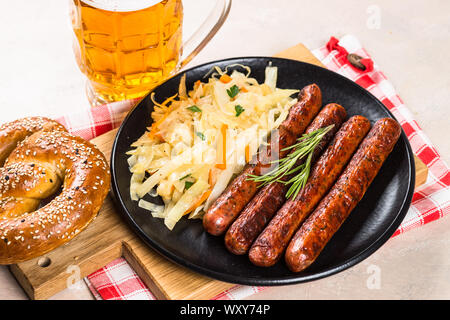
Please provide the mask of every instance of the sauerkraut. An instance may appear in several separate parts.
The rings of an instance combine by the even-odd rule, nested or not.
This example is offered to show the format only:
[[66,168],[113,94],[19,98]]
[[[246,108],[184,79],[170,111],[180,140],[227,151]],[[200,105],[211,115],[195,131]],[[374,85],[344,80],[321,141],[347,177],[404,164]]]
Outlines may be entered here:
[[[200,218],[210,205],[224,190],[230,181],[255,154],[270,132],[278,127],[287,117],[290,107],[298,101],[294,97],[298,90],[277,88],[277,67],[270,65],[266,67],[265,80],[262,84],[250,76],[251,71],[249,67],[240,65],[231,65],[223,70],[216,66],[203,80],[196,81],[191,90],[187,90],[184,76],[180,81],[179,92],[161,102],[156,102],[153,93],[151,97],[155,105],[151,116],[153,123],[141,137],[131,145],[128,161],[131,174],[130,189],[131,200],[138,201],[139,206],[150,211],[154,217],[163,218],[166,225],[171,231],[178,220],[189,213],[189,218]],[[147,195],[161,197],[165,205],[157,206],[141,198]]]

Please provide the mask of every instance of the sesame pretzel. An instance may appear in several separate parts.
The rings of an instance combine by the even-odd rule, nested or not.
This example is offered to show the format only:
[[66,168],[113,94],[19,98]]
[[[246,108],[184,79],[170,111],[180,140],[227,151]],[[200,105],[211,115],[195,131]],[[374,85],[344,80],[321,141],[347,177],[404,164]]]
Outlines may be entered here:
[[[43,255],[68,241],[84,229],[96,216],[109,190],[110,182],[110,174],[107,163],[103,155],[95,146],[79,137],[71,136],[63,126],[52,120],[40,117],[33,117],[18,120],[0,126],[0,165],[4,165],[0,169],[0,264],[11,264],[31,259]],[[60,193],[44,206],[38,207],[60,189]]]

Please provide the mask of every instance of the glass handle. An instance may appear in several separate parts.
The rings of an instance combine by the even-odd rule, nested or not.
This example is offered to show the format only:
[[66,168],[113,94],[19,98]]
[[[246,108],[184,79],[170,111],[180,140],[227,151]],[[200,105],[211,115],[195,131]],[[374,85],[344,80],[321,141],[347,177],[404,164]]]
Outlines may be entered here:
[[190,38],[183,43],[182,48],[182,52],[181,61],[179,65],[180,69],[190,62],[206,45],[214,36],[221,27],[225,21],[228,15],[231,8],[232,0],[217,0],[215,5],[213,9],[207,18],[199,28],[194,32]]

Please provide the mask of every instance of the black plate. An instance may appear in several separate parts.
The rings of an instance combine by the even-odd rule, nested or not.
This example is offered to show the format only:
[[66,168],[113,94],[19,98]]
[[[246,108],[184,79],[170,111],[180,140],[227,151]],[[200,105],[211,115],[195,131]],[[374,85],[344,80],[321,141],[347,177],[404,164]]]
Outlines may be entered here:
[[[365,259],[386,242],[395,231],[403,219],[410,205],[415,182],[415,172],[413,154],[405,133],[402,134],[398,142],[364,197],[329,243],[316,261],[306,270],[296,274],[289,271],[282,260],[272,267],[266,268],[256,267],[250,263],[247,256],[235,256],[227,251],[223,242],[223,237],[212,236],[204,231],[200,220],[181,219],[171,232],[166,228],[162,219],[154,218],[146,211],[137,206],[137,202],[131,201],[129,194],[130,176],[125,152],[130,150],[130,144],[140,137],[151,123],[150,115],[153,106],[149,94],[131,111],[121,126],[116,137],[111,155],[112,188],[117,204],[124,216],[143,241],[169,259],[177,263],[209,277],[228,282],[249,285],[284,285],[314,280],[337,273]],[[348,79],[324,68],[292,60],[266,57],[245,57],[217,61],[194,67],[173,77],[154,89],[156,101],[161,101],[177,92],[181,75],[186,74],[187,89],[192,88],[194,81],[201,79],[214,66],[219,66],[223,69],[227,65],[239,63],[251,67],[251,75],[260,82],[264,81],[264,71],[270,60],[278,69],[278,87],[300,89],[306,85],[316,82],[322,91],[324,105],[333,101],[345,107],[349,116],[358,114],[367,117],[372,123],[383,117],[394,117],[383,104],[367,91]]]

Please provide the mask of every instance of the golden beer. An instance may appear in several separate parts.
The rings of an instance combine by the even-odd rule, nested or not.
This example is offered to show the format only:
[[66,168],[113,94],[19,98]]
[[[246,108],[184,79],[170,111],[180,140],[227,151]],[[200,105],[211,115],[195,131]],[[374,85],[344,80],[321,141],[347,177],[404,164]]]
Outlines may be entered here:
[[92,105],[97,105],[109,102],[141,97],[176,70],[179,63],[182,40],[182,31],[183,9],[181,0],[72,0],[71,17],[73,27],[77,40],[74,44],[75,56],[80,69],[88,78],[88,96]]

